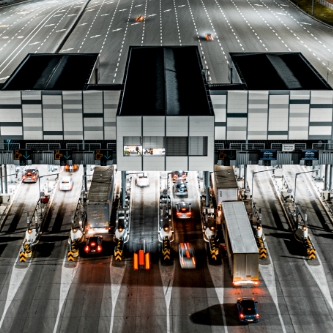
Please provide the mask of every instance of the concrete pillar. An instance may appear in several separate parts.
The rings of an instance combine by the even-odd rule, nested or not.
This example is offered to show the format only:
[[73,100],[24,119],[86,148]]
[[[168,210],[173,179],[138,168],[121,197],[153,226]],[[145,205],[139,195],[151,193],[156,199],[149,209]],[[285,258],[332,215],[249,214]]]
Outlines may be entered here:
[[208,207],[210,202],[210,172],[208,171],[203,172],[205,173],[205,184],[206,200],[206,207]]
[[242,165],[239,165],[239,171],[238,180],[241,180],[242,178]]
[[121,205],[124,209],[125,206],[126,200],[126,171],[121,171]]
[[244,184],[243,188],[246,189],[247,187],[247,164],[244,164]]
[[322,180],[323,178],[323,165],[320,165],[319,168],[319,179]]
[[8,186],[7,171],[7,166],[8,165],[4,164],[4,193],[8,193]]
[[329,171],[328,166],[330,165],[325,165],[325,175],[324,186],[324,190],[327,190],[329,185]]
[[329,188],[327,189],[332,190],[333,188],[333,165],[330,165],[330,181]]
[[3,175],[2,170],[2,165],[0,165],[0,193],[3,193],[3,186],[2,173]]
[[85,191],[89,190],[87,188],[87,168],[86,164],[83,164],[83,175],[84,187],[84,191]]

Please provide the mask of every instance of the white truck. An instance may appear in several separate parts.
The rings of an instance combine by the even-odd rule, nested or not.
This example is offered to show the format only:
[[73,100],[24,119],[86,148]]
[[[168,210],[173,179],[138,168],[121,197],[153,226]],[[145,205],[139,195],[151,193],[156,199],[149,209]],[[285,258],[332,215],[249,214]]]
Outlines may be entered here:
[[225,245],[232,277],[233,285],[235,286],[250,285],[255,286],[259,285],[259,253],[258,248],[246,210],[244,203],[241,201],[236,201],[232,202],[222,202],[222,229],[225,241]]

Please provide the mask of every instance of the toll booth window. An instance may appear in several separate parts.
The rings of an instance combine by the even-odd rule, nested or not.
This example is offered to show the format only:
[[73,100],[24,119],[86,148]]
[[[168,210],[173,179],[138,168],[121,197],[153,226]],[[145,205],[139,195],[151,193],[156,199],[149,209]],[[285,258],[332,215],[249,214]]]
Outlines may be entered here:
[[142,154],[142,146],[124,146],[124,156],[141,156]]

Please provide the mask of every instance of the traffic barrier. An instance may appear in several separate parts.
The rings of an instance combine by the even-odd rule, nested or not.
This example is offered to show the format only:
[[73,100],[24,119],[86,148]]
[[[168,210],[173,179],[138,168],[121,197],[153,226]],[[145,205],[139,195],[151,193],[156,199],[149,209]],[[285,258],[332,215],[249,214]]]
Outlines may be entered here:
[[122,239],[118,239],[117,242],[117,243],[114,250],[114,257],[116,261],[122,261],[123,259],[123,243]]
[[218,258],[219,250],[217,246],[216,245],[215,238],[211,237],[213,238],[210,238],[209,243],[210,249],[210,253],[211,259],[217,260]]
[[316,259],[316,251],[309,237],[308,237],[304,240],[304,244],[305,246],[307,251],[307,255],[309,260]]
[[133,255],[133,267],[135,271],[139,269],[138,259],[138,255],[139,254],[135,253]]
[[163,261],[166,261],[171,260],[171,253],[170,242],[167,236],[166,236],[163,241],[162,253],[162,257]]
[[267,257],[267,250],[264,243],[262,239],[262,237],[256,237],[257,244],[259,253],[259,258],[262,259],[268,258]]
[[32,256],[32,251],[29,249],[25,251],[26,255],[27,258],[31,258]]
[[74,261],[74,255],[72,251],[68,251],[67,255],[68,259],[68,261]]
[[150,270],[150,254],[148,251],[145,255],[145,268],[146,270]]
[[26,262],[26,253],[23,251],[21,251],[19,256],[20,262]]
[[144,266],[145,262],[144,254],[144,250],[139,250],[139,265],[140,267]]

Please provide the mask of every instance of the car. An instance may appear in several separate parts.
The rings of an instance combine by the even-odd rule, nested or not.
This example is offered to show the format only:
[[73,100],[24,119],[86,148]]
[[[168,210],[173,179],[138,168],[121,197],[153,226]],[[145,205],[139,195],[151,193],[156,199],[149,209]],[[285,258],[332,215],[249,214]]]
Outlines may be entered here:
[[23,174],[22,177],[22,182],[25,183],[32,183],[30,182],[36,183],[38,179],[39,175],[39,173],[37,169],[32,168],[30,169],[26,169]]
[[213,41],[214,40],[214,36],[210,33],[206,34],[206,40],[207,40],[210,41],[208,40]]
[[186,179],[187,175],[185,171],[181,171],[181,170],[179,171],[173,171],[172,174],[172,178],[173,182],[182,181],[186,181]]
[[62,177],[59,183],[59,190],[64,191],[71,191],[73,187],[73,184],[72,177],[68,176],[63,176],[65,177]]
[[185,182],[176,182],[174,185],[173,189],[174,193],[175,196],[188,197],[188,192],[187,187]]
[[136,17],[135,20],[137,22],[143,22],[145,18],[144,15],[140,15]]
[[78,164],[70,165],[66,164],[65,167],[65,171],[70,172],[74,172],[78,170],[79,169],[79,165]]
[[150,185],[150,180],[149,182],[148,174],[146,173],[138,173],[137,177],[135,181],[135,184],[140,187],[146,187]]
[[252,323],[250,322],[258,323],[260,315],[259,314],[258,310],[257,303],[254,298],[238,298],[237,301],[237,305],[238,315],[240,323]]
[[193,246],[189,243],[180,243],[179,246],[179,255],[180,265],[182,269],[195,269],[196,267],[196,263],[195,252]]
[[177,218],[183,219],[187,219],[192,217],[191,204],[184,201],[182,201],[177,203],[176,204],[176,214]]
[[87,254],[100,254],[102,251],[103,250],[102,245],[102,240],[103,240],[102,236],[93,236],[86,239],[86,243],[84,247],[84,252]]

